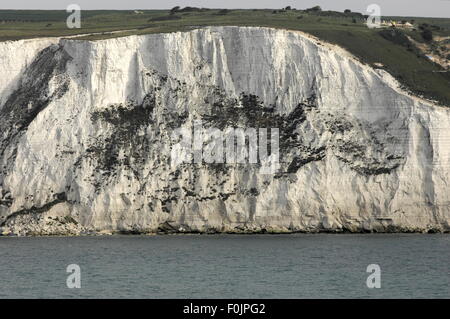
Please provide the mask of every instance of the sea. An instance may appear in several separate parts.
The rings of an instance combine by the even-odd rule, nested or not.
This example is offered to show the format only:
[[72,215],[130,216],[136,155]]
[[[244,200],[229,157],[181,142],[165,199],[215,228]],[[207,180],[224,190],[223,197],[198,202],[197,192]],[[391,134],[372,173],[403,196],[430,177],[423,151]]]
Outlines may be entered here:
[[450,234],[305,234],[275,235],[261,234],[257,235],[159,235],[149,236],[129,235],[81,237],[0,237],[0,298],[190,298],[252,298],[271,299],[322,298],[450,298]]

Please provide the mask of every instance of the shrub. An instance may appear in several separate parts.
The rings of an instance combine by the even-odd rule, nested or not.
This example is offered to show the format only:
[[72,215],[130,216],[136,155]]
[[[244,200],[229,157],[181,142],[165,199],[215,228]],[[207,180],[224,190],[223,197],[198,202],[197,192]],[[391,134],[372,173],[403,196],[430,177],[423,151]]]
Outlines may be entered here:
[[433,40],[433,35],[432,31],[428,29],[424,29],[421,34],[422,37],[425,41],[429,42]]
[[173,14],[177,12],[180,8],[180,6],[177,6],[173,7],[170,11],[171,14]]
[[306,12],[317,13],[322,11],[321,7],[320,6],[317,6],[303,10]]
[[176,11],[181,12],[201,12],[209,10],[210,9],[204,8],[202,8],[194,7],[187,6],[182,9],[179,9]]
[[429,26],[429,24],[425,23],[421,24],[420,23],[419,28],[420,30],[424,30],[428,28]]

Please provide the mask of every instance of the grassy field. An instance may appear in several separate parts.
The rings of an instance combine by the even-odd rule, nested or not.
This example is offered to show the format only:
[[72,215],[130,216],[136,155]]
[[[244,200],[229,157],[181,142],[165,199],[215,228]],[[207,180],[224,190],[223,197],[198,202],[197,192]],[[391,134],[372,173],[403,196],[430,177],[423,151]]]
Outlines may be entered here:
[[[82,29],[68,29],[65,22],[68,15],[65,11],[20,11],[0,10],[0,41],[52,36],[68,36],[78,34],[87,34],[78,39],[96,40],[112,37],[153,33],[184,31],[203,26],[218,25],[263,26],[304,31],[329,42],[337,44],[347,49],[365,63],[380,63],[408,89],[413,92],[435,100],[450,107],[450,72],[442,72],[442,67],[432,62],[422,54],[403,41],[402,34],[407,34],[416,40],[422,41],[421,30],[413,31],[397,31],[401,34],[394,37],[382,36],[380,29],[369,29],[365,24],[365,19],[360,15],[352,13],[348,14],[328,12],[314,13],[296,10],[279,11],[267,10],[188,10],[172,14],[168,11],[157,10],[127,11],[82,11]],[[435,36],[445,37],[450,35],[450,19],[399,17],[386,17],[387,20],[414,20],[416,24],[429,24]],[[110,34],[104,32],[119,31],[125,32]],[[101,33],[94,35],[87,35],[92,33]]]

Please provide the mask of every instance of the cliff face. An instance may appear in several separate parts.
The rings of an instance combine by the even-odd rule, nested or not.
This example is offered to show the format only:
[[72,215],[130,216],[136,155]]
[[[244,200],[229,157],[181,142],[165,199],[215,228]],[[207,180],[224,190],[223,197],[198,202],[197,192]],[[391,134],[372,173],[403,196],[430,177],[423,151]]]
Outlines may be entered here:
[[[386,73],[361,64],[345,51],[299,33],[262,28],[212,27],[190,32],[127,37],[94,42],[50,39],[0,43],[0,123],[0,232],[20,234],[77,234],[85,232],[136,232],[281,231],[450,231],[450,110],[409,96],[400,90],[396,81]],[[280,169],[268,174],[261,171],[262,163],[252,164],[175,162],[183,150],[172,136],[180,127],[189,130],[200,120],[204,128],[215,128],[223,132],[231,128],[278,128]]]

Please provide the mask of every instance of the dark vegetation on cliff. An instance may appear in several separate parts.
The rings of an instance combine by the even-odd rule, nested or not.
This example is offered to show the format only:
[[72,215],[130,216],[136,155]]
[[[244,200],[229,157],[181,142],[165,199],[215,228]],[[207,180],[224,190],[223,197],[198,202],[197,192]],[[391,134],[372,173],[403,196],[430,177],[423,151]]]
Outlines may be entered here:
[[[410,29],[389,27],[382,29],[369,29],[365,24],[366,18],[363,14],[347,10],[340,12],[322,10],[319,6],[299,11],[290,7],[277,10],[269,9],[238,10],[212,9],[189,7],[175,7],[170,10],[106,11],[82,11],[82,29],[68,29],[65,22],[69,14],[64,11],[0,10],[0,41],[50,36],[65,36],[86,34],[77,39],[96,40],[129,35],[181,31],[185,31],[205,26],[218,25],[260,26],[304,31],[326,41],[337,44],[347,49],[365,63],[381,65],[394,76],[408,89],[414,93],[450,106],[450,72],[434,62],[409,41],[408,37],[432,47],[437,45],[432,39],[450,37],[450,19],[430,18],[420,18],[384,17],[383,20],[408,21],[415,27]],[[121,31],[116,33],[107,33],[113,31]]]

